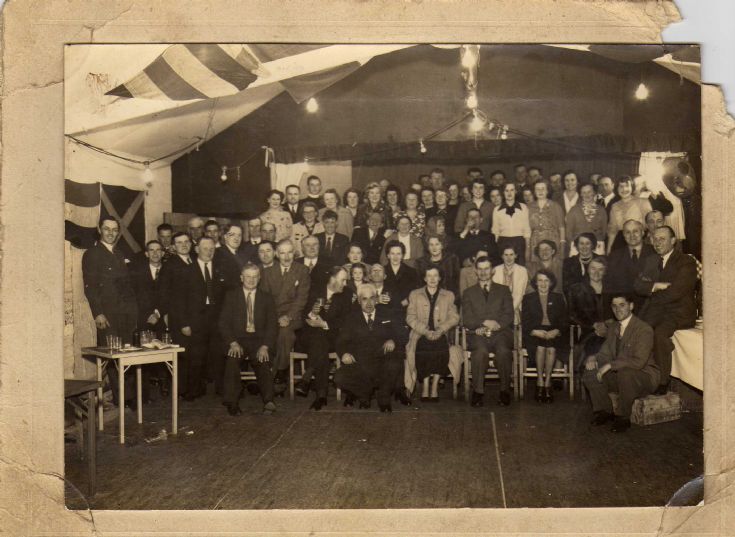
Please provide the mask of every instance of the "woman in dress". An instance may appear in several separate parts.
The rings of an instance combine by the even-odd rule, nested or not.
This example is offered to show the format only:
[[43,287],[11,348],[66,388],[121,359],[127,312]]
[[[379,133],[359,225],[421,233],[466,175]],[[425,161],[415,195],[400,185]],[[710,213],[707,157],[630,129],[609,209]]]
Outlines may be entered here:
[[[561,257],[557,255],[557,246],[553,241],[545,240],[541,240],[534,250],[534,259],[526,265],[529,277],[532,280],[536,273],[543,269],[554,274],[557,282],[555,288],[563,289],[563,261]],[[534,290],[529,286],[526,292],[531,292]]]
[[331,210],[337,214],[337,227],[336,232],[344,235],[351,239],[354,225],[354,219],[352,214],[349,209],[340,206],[340,201],[339,196],[336,190],[331,188],[324,191],[323,198],[326,207],[319,210],[319,216],[320,220],[326,210]]
[[611,300],[604,283],[604,278],[607,271],[607,258],[600,256],[593,258],[588,267],[589,279],[576,283],[569,288],[568,297],[568,303],[569,315],[571,323],[579,326],[579,338],[575,348],[581,350],[575,354],[580,358],[575,362],[583,365],[585,357],[597,353],[605,339],[607,332],[606,320],[612,317]]
[[418,274],[423,274],[428,268],[435,267],[439,269],[442,275],[441,287],[450,291],[455,295],[455,298],[459,298],[459,276],[460,270],[459,261],[455,254],[446,252],[441,237],[437,235],[429,235],[426,240],[427,250],[427,254],[418,260],[416,266]]
[[360,204],[360,193],[354,188],[348,188],[343,195],[343,206],[348,209],[353,217],[353,222],[356,217],[358,208]]
[[518,325],[520,321],[520,311],[523,299],[529,279],[527,269],[523,266],[516,263],[517,253],[513,246],[505,246],[502,251],[503,264],[498,266],[493,269],[492,282],[507,286],[510,290],[513,298],[514,314],[514,324]]
[[572,207],[578,203],[579,199],[579,183],[576,175],[573,171],[569,171],[564,174],[563,183],[564,181],[564,190],[560,196],[560,203],[564,209],[566,215],[570,211]]
[[645,229],[645,215],[652,210],[650,202],[646,199],[638,198],[633,195],[634,189],[634,180],[629,176],[624,176],[618,179],[617,192],[621,200],[614,203],[610,211],[607,234],[607,254],[609,255],[612,250],[627,246],[621,233],[625,222],[629,220],[634,220],[640,222]]
[[523,346],[527,350],[529,358],[534,357],[538,375],[535,398],[537,402],[553,403],[552,373],[555,362],[567,346],[568,319],[565,301],[562,295],[553,291],[556,285],[556,279],[552,272],[541,269],[530,282],[535,291],[523,297],[522,318]]
[[390,216],[387,204],[382,199],[382,193],[380,185],[375,182],[371,182],[366,186],[365,193],[365,201],[357,210],[354,227],[367,227],[367,221],[370,215],[374,213],[381,213],[384,222],[388,222]]
[[531,231],[530,244],[531,251],[534,251],[538,245],[543,240],[551,241],[560,246],[563,250],[566,244],[565,235],[565,228],[564,211],[558,204],[548,198],[548,186],[545,181],[539,180],[534,185],[534,189],[536,200],[531,202],[528,206],[529,216],[529,223]]
[[[582,233],[593,233],[597,239],[597,245],[595,253],[599,255],[604,255],[604,243],[606,236],[608,222],[607,213],[604,207],[597,203],[595,189],[592,184],[584,184],[580,190],[580,202],[572,208],[566,216],[566,236],[568,240],[572,241]],[[569,252],[569,257],[578,253],[573,244]]]
[[510,246],[516,253],[519,264],[525,265],[526,259],[530,259],[530,241],[531,231],[529,221],[529,213],[527,207],[516,199],[516,187],[514,183],[508,183],[504,186],[503,195],[503,204],[493,211],[492,222],[492,233],[495,237],[498,248],[501,251]]
[[404,198],[405,210],[402,211],[395,217],[408,216],[411,221],[410,233],[421,240],[423,238],[426,222],[426,214],[423,207],[419,203],[419,194],[413,191],[409,191]]
[[389,218],[385,223],[386,229],[395,229],[395,218],[402,210],[402,195],[400,190],[396,185],[391,185],[387,187],[385,194],[385,199],[388,209],[387,214]]
[[279,241],[284,239],[291,238],[293,223],[290,213],[281,206],[285,197],[282,191],[274,189],[269,191],[266,200],[268,204],[268,209],[260,215],[261,222],[266,223],[270,223],[274,225],[276,229],[276,235],[275,240]]
[[349,270],[349,279],[347,286],[352,292],[352,303],[356,305],[359,289],[369,281],[367,281],[368,267],[364,263],[358,262],[353,264],[352,264]]
[[[411,329],[408,348],[415,348],[415,364],[416,378],[422,382],[421,401],[439,402],[438,392],[440,376],[447,374],[449,358],[449,344],[447,335],[459,322],[459,315],[456,308],[454,294],[450,291],[440,288],[441,274],[437,267],[429,267],[423,272],[424,287],[412,291],[409,296],[406,322]],[[413,369],[408,351],[407,358],[409,370]]]
[[503,203],[503,196],[501,187],[497,187],[493,186],[488,190],[488,196],[489,200],[495,208],[499,208]]

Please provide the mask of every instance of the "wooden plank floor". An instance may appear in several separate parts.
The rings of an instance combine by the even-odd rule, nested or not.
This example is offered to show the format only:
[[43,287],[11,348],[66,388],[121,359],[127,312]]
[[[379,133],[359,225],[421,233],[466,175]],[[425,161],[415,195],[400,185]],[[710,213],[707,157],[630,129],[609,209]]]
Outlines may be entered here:
[[[278,412],[271,416],[260,415],[258,399],[249,395],[241,404],[244,415],[231,418],[214,395],[190,403],[180,402],[180,434],[154,443],[143,441],[170,427],[170,402],[156,401],[144,407],[144,425],[136,425],[134,415],[128,411],[126,445],[117,444],[117,421],[111,421],[98,437],[97,495],[90,504],[95,509],[214,509],[504,507],[501,473],[507,507],[573,507],[662,505],[681,485],[702,473],[702,415],[690,412],[677,422],[647,427],[634,427],[623,436],[589,425],[590,411],[585,402],[570,402],[557,392],[557,402],[548,406],[526,401],[504,408],[497,406],[492,386],[484,408],[474,409],[460,401],[452,401],[447,388],[440,404],[395,405],[391,416],[372,410],[345,409],[335,399],[319,413],[309,411],[307,400],[277,400]],[[87,508],[87,502],[77,490],[86,491],[86,468],[72,444],[66,455],[67,493],[68,508]],[[498,460],[493,430],[493,417],[496,427]]]

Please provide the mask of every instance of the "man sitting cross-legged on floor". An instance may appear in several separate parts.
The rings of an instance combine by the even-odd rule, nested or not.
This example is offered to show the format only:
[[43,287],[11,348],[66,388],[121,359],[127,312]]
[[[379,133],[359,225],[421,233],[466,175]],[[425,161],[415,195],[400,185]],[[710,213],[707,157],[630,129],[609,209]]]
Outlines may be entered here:
[[398,377],[402,371],[402,357],[395,350],[395,327],[390,315],[383,310],[376,310],[377,296],[375,287],[370,283],[361,286],[357,292],[360,309],[352,311],[343,324],[337,339],[336,348],[343,364],[335,373],[335,384],[346,392],[345,406],[353,406],[355,399],[359,400],[360,408],[369,408],[372,391],[377,388],[377,398],[381,412],[391,412],[391,396],[398,383]]
[[223,342],[229,345],[225,366],[224,381],[224,404],[231,415],[240,414],[239,402],[241,391],[241,360],[248,359],[256,377],[264,406],[264,413],[272,413],[276,408],[273,402],[273,380],[270,365],[270,357],[275,350],[278,320],[274,301],[271,295],[258,288],[261,270],[257,265],[247,264],[241,272],[242,287],[230,290],[224,300],[219,319],[219,329]]
[[335,350],[335,342],[343,322],[351,309],[351,292],[344,292],[347,280],[347,270],[343,267],[333,267],[329,273],[328,283],[312,287],[305,311],[306,313],[304,321],[306,325],[302,330],[302,336],[308,357],[303,377],[296,389],[297,394],[306,398],[308,394],[312,376],[315,377],[316,398],[310,408],[318,411],[327,404],[328,379],[330,366],[329,357],[329,352]]
[[[650,325],[633,315],[634,301],[630,295],[615,293],[612,297],[612,310],[617,322],[608,329],[606,339],[598,354],[587,357],[582,381],[589,391],[594,413],[593,425],[602,425],[613,419],[612,432],[625,432],[630,426],[630,416],[634,400],[652,393],[658,385],[660,373],[652,352],[653,348],[654,332]],[[617,414],[613,415],[609,392],[619,393],[619,402]]]

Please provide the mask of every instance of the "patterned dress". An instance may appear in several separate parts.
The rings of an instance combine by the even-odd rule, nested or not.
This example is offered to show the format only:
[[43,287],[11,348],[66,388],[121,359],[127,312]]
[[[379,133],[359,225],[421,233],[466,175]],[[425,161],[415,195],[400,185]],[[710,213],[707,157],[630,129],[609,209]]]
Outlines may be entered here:
[[561,238],[559,230],[565,226],[565,218],[564,211],[560,205],[551,200],[548,200],[542,209],[535,200],[528,205],[529,217],[529,222],[531,230],[530,246],[532,253],[541,240],[550,240],[555,243],[559,252]]

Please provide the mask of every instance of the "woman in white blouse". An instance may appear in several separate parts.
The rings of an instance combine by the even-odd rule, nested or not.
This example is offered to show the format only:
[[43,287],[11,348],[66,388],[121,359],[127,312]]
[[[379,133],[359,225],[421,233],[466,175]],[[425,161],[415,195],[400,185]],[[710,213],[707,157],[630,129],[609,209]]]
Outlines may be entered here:
[[503,250],[507,246],[511,246],[517,254],[517,262],[524,266],[527,259],[531,259],[530,244],[531,233],[528,207],[516,200],[516,187],[514,183],[508,183],[504,186],[503,195],[503,204],[494,210],[493,214],[491,231],[495,238],[499,250]]
[[624,223],[631,219],[641,223],[645,230],[645,217],[652,209],[651,205],[648,199],[640,198],[634,196],[634,180],[629,176],[622,176],[618,181],[617,192],[621,199],[613,204],[609,214],[608,229],[607,254],[609,255],[612,250],[624,247],[626,244],[622,236],[622,230]]
[[570,171],[565,174],[563,179],[564,185],[564,190],[561,195],[562,204],[566,214],[568,214],[572,208],[579,202],[579,182],[575,172]]
[[523,299],[529,280],[527,269],[523,266],[516,263],[517,257],[517,253],[513,246],[507,245],[502,250],[502,254],[503,264],[496,266],[493,270],[492,281],[499,284],[506,285],[510,289],[513,300],[514,312],[514,324],[518,325],[520,318],[520,311]]

